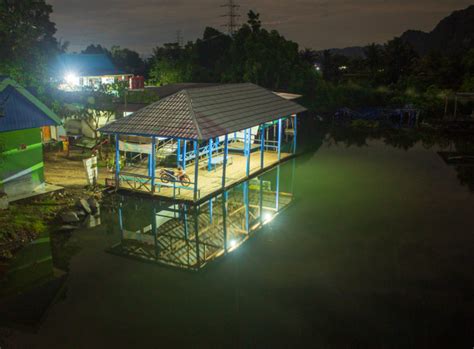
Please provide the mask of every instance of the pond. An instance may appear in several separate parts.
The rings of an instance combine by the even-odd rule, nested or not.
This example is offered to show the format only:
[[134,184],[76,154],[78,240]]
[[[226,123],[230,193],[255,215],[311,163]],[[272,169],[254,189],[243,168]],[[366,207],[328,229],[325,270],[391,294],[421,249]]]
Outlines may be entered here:
[[474,322],[474,235],[474,166],[466,155],[465,161],[457,161],[456,154],[474,152],[473,142],[399,132],[382,133],[330,128],[315,134],[305,131],[306,151],[301,155],[196,207],[128,195],[112,195],[102,204],[100,218],[90,223],[93,227],[79,229],[69,234],[56,232],[26,248],[17,258],[7,280],[3,282],[3,324],[16,329],[0,331],[2,347],[143,347],[147,345],[171,347],[286,347],[311,342],[314,347],[471,347]]

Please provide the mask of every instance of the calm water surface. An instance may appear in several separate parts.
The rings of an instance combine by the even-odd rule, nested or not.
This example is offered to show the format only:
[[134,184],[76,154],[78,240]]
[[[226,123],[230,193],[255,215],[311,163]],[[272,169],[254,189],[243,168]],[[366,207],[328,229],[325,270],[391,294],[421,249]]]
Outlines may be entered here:
[[[448,165],[437,151],[474,150],[470,145],[379,137],[370,138],[356,133],[349,140],[343,132],[333,131],[296,160],[288,162],[257,179],[242,185],[196,208],[127,196],[113,196],[103,204],[99,226],[70,233],[53,233],[50,241],[23,259],[40,261],[33,265],[17,260],[18,273],[12,273],[4,288],[28,290],[28,285],[39,285],[43,279],[65,286],[39,322],[35,319],[17,319],[25,328],[37,328],[37,332],[1,329],[3,347],[51,348],[132,347],[295,347],[303,344],[326,348],[472,347],[474,343],[474,194],[474,165]],[[39,295],[56,295],[56,286],[43,287]],[[30,315],[37,302],[22,300]]]

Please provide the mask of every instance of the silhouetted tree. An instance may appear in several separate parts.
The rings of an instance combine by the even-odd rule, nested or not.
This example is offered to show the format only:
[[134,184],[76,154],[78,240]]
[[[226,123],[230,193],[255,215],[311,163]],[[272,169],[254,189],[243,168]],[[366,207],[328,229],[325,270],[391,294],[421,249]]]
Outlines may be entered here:
[[13,1],[0,1],[0,74],[9,75],[23,85],[33,87],[37,90],[43,90],[45,83],[48,79],[49,66],[60,51],[65,48],[53,37],[56,31],[55,24],[49,19],[53,8],[42,0],[13,0]]
[[384,49],[384,77],[386,83],[397,83],[404,76],[408,76],[412,71],[417,58],[417,54],[409,44],[397,37],[385,44]]

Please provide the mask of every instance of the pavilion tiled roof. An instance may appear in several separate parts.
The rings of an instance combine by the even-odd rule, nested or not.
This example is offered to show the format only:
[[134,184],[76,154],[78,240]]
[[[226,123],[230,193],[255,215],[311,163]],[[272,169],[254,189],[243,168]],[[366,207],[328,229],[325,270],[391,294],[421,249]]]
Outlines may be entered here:
[[106,125],[99,130],[104,133],[112,133],[179,138],[205,140],[238,131],[294,114],[307,110],[293,101],[287,100],[262,87],[249,83],[227,84],[201,88],[185,89],[145,107],[128,116]]

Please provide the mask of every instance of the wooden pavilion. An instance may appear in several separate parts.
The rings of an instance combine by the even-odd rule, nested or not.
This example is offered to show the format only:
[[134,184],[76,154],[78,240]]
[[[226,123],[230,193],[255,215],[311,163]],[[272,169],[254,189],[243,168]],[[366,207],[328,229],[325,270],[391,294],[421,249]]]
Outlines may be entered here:
[[[127,117],[115,121],[101,128],[102,133],[115,135],[115,175],[113,181],[116,188],[150,193],[164,197],[194,202],[203,201],[208,197],[245,180],[272,167],[296,153],[297,135],[297,114],[306,111],[304,107],[273,92],[250,83],[240,83],[189,89],[185,89],[149,105]],[[160,179],[163,169],[179,167],[189,171],[190,185],[184,185],[179,180],[164,181]]]

